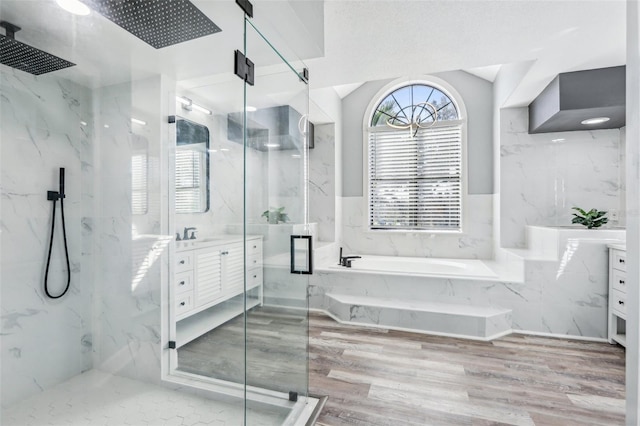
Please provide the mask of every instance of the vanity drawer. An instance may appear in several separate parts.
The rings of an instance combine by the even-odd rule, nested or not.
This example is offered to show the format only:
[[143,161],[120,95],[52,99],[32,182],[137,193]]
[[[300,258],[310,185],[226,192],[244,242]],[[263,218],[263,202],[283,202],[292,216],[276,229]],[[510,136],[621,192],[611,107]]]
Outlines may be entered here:
[[262,285],[263,279],[263,272],[262,268],[256,268],[258,269],[249,270],[247,273],[247,290]]
[[193,308],[193,291],[188,293],[180,294],[175,298],[176,316],[179,316],[188,312]]
[[612,284],[612,288],[623,293],[626,293],[626,272],[614,269],[613,268],[611,276]]
[[615,250],[613,251],[612,260],[612,268],[615,269],[622,271],[626,271],[626,251]]
[[176,252],[176,272],[188,271],[193,269],[193,251],[187,251],[183,252]]
[[611,296],[612,300],[612,310],[625,316],[626,316],[626,296],[624,293],[614,290]]
[[246,250],[247,256],[250,256],[258,254],[262,255],[262,240],[258,239],[254,239],[252,240],[248,240],[246,243]]
[[253,268],[261,268],[262,266],[262,253],[255,255],[247,255],[247,267],[246,265],[247,270],[249,270]]
[[182,293],[193,290],[193,271],[188,271],[175,274],[175,282],[174,282],[176,294]]

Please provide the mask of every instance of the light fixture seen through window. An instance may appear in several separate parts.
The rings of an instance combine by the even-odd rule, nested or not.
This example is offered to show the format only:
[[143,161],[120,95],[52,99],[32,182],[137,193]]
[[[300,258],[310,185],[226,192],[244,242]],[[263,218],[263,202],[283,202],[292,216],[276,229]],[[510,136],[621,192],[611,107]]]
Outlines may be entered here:
[[202,106],[195,103],[190,99],[182,96],[177,96],[176,101],[180,103],[183,109],[189,111],[196,110],[203,113],[208,115],[212,115],[212,111]]
[[594,117],[596,118],[587,119],[582,121],[581,124],[586,125],[591,125],[600,124],[608,121],[611,119],[608,117]]

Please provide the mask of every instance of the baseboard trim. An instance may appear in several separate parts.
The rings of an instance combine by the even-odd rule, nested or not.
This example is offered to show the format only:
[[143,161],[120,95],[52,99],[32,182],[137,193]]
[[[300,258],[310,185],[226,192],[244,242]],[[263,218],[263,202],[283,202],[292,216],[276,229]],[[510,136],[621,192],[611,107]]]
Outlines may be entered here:
[[608,343],[608,340],[605,338],[598,338],[594,337],[580,336],[561,334],[541,332],[532,331],[524,330],[513,330],[513,334],[518,334],[545,337],[563,339],[568,339],[573,340],[594,342],[603,343]]
[[385,326],[374,324],[351,322],[343,321],[338,318],[326,310],[314,308],[310,308],[308,311],[325,315],[331,318],[340,324],[353,325],[383,329],[410,332],[421,334],[474,340],[479,341],[489,341],[512,334],[518,334],[553,338],[595,342],[602,343],[609,343],[606,338],[601,338],[560,334],[511,329],[486,338],[435,332],[430,332],[399,327]]

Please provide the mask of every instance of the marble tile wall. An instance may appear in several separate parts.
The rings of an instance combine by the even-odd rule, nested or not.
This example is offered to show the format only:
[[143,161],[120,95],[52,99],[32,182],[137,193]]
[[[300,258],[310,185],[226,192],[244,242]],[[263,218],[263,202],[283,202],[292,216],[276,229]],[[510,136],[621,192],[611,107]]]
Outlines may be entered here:
[[323,241],[335,241],[336,213],[336,192],[335,169],[336,165],[335,150],[335,125],[331,124],[315,125],[315,147],[309,153],[309,221],[318,223],[318,240]]
[[[91,367],[92,341],[91,301],[93,292],[90,253],[82,238],[91,232],[84,217],[87,212],[84,207],[92,197],[91,175],[94,167],[90,155],[93,123],[90,91],[69,81],[52,76],[36,77],[4,67],[0,68],[1,136],[0,164],[1,172],[0,243],[1,247],[0,270],[2,358],[1,388],[3,406],[64,381]],[[58,190],[59,167],[66,167],[66,195],[65,204],[66,228],[71,267],[71,285],[69,293],[61,299],[51,300],[44,295],[43,282],[50,232],[52,202],[45,197],[48,190]],[[52,293],[58,293],[66,283],[66,269],[60,219],[60,208],[57,202],[57,223],[49,279]]]
[[[227,114],[215,112],[210,117],[197,111],[187,111],[178,107],[178,115],[190,120],[207,126],[210,133],[210,208],[208,212],[189,214],[175,214],[175,232],[182,234],[184,227],[197,227],[199,237],[228,233],[242,233],[243,209],[244,198],[243,187],[244,178],[243,171],[243,145],[227,139]],[[260,222],[260,216],[265,209],[266,202],[262,184],[265,180],[265,159],[266,153],[250,149],[247,152],[247,179],[251,182],[257,182],[248,188],[247,197],[247,214],[255,222]],[[196,99],[192,94],[186,94]]]
[[525,225],[565,226],[571,224],[573,206],[577,206],[585,209],[616,210],[620,218],[616,225],[623,226],[625,222],[624,147],[624,140],[619,129],[535,134],[528,134],[528,108],[511,108],[501,110],[500,195],[501,247],[526,247],[525,234]]
[[343,245],[347,253],[359,253],[380,255],[445,258],[467,258],[490,259],[493,253],[492,240],[492,213],[493,195],[473,194],[466,197],[465,209],[466,213],[465,232],[461,234],[396,233],[368,232],[366,225],[366,205],[364,197],[342,197],[340,201],[343,221],[342,232]]
[[[171,236],[162,233],[162,204],[160,200],[165,155],[161,133],[163,128],[157,117],[161,116],[161,95],[163,91],[161,77],[155,78],[96,89],[93,93],[96,132],[92,157],[95,165],[94,175],[93,214],[85,219],[91,232],[92,260],[94,271],[93,329],[94,341],[93,366],[107,372],[149,382],[159,382],[161,366],[159,349],[161,330],[161,295],[163,255],[167,250]],[[145,213],[132,214],[132,155],[147,154],[148,207]],[[146,127],[131,122],[131,117],[146,121]]]

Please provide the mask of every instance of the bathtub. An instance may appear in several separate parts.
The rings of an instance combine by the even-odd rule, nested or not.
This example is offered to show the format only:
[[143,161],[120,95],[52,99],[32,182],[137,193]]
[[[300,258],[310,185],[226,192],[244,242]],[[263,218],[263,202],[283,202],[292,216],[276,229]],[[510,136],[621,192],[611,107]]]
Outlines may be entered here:
[[332,265],[327,268],[317,268],[327,271],[341,271],[359,273],[384,274],[414,276],[423,276],[453,278],[472,278],[487,279],[496,278],[497,274],[481,260],[465,259],[446,259],[365,255],[358,259],[352,259],[351,268],[336,265]]

